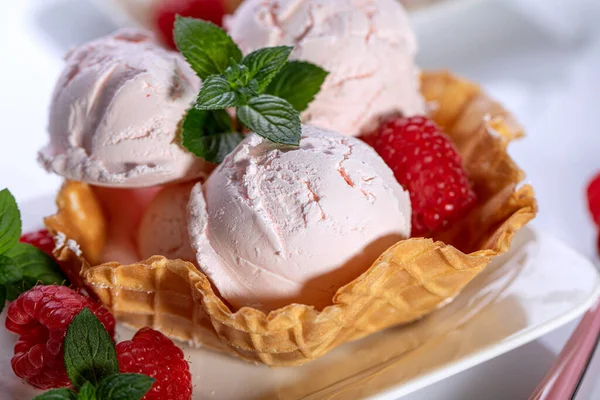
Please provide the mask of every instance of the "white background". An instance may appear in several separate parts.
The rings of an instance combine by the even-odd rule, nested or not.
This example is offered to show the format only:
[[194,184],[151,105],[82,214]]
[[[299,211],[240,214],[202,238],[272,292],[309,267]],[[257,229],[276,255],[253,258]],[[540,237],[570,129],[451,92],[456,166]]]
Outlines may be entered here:
[[[526,172],[538,195],[541,212],[534,224],[565,241],[590,258],[596,258],[596,232],[587,214],[584,185],[595,172],[600,172],[600,25],[593,22],[600,17],[600,2],[593,0],[497,0],[479,1],[453,0],[457,6],[416,13],[414,23],[421,42],[420,64],[425,68],[447,68],[481,83],[519,117],[527,129],[528,138],[512,145],[510,152]],[[62,67],[61,55],[71,46],[113,30],[117,26],[97,12],[84,0],[57,1],[39,0],[4,1],[0,15],[0,188],[8,187],[21,202],[54,192],[62,180],[46,173],[35,164],[36,152],[46,141],[47,108],[54,82]],[[543,375],[573,328],[572,324],[544,338],[491,362],[407,397],[413,399],[439,398],[440,390],[464,399],[525,398]]]

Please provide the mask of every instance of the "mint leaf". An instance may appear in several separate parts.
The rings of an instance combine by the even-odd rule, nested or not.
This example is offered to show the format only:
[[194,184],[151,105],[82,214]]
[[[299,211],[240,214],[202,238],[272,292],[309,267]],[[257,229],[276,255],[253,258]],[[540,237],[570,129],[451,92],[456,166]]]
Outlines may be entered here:
[[210,162],[219,163],[244,139],[243,135],[233,129],[231,118],[227,112],[223,110],[215,111],[202,111],[195,109],[191,109],[188,113],[182,125],[182,146],[195,155]]
[[18,242],[21,234],[21,216],[15,199],[8,189],[0,190],[0,254],[4,254]]
[[328,74],[329,73],[320,67],[310,63],[301,61],[289,61],[283,67],[266,88],[265,93],[270,94],[285,99],[299,112],[304,111],[319,91]]
[[8,286],[4,286],[6,294],[6,300],[9,301],[14,301],[22,292],[17,285],[12,285]]
[[204,80],[210,76],[223,73],[233,60],[237,62],[241,60],[242,54],[240,50],[226,32],[217,26],[209,22],[196,19],[177,16],[174,29],[174,37],[177,47],[200,78]]
[[10,258],[4,255],[0,255],[0,285],[10,285],[20,281],[23,279],[23,275],[21,271],[17,266],[15,262]]
[[204,82],[198,96],[195,108],[199,110],[221,110],[230,107],[234,107],[242,103],[242,98],[232,87],[229,81],[223,77],[218,75],[209,76]]
[[[16,291],[17,295],[31,288],[39,283],[46,284],[68,284],[68,281],[53,258],[34,246],[26,243],[18,243],[5,254],[12,259],[21,272],[22,276],[22,283],[17,284]],[[8,295],[9,300],[14,300],[13,295]]]
[[97,395],[98,399],[107,400],[139,400],[149,391],[155,381],[153,378],[140,374],[117,374],[106,377],[101,381],[97,391]]
[[78,398],[77,393],[72,390],[64,388],[58,389],[53,389],[35,397],[33,400],[77,400]]
[[238,63],[233,60],[231,64],[227,67],[222,76],[229,81],[232,86],[237,88],[248,85],[251,79],[249,70],[247,66]]
[[262,92],[273,78],[285,64],[293,48],[290,46],[279,46],[277,47],[263,48],[246,55],[240,63],[248,67],[250,74],[250,78],[256,79],[259,93]]
[[96,386],[102,378],[119,372],[118,363],[114,344],[105,328],[89,309],[85,308],[77,315],[73,319],[67,330],[64,345],[64,360],[68,375],[75,388],[81,388],[87,381]]
[[4,286],[0,286],[0,313],[2,312],[5,306],[6,302],[6,287]]
[[251,79],[250,72],[247,66],[234,62],[224,71],[223,77],[228,80],[231,86],[240,97],[240,101],[238,105],[242,105],[246,104],[250,98],[258,96],[258,83],[255,79]]
[[[93,385],[88,381],[79,389],[77,400],[96,400],[97,398],[96,387]],[[101,397],[99,397],[99,399],[104,399]]]
[[301,126],[298,112],[286,101],[280,98],[270,95],[261,95],[250,100],[248,104],[237,109],[237,117],[244,125],[257,134],[275,143],[290,145],[299,145],[301,134]]

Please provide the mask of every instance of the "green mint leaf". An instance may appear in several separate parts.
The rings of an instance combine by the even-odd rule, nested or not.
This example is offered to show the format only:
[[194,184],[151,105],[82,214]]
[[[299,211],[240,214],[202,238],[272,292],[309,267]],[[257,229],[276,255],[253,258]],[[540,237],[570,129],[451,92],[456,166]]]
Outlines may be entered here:
[[80,388],[87,382],[96,385],[105,377],[119,372],[118,363],[114,344],[105,328],[89,309],[85,308],[77,315],[73,319],[67,330],[64,345],[64,360],[68,375],[75,388]]
[[243,140],[243,135],[235,131],[232,125],[232,121],[230,116],[225,110],[213,111],[202,111],[195,109],[191,109],[188,113],[182,125],[182,146],[195,155],[210,162],[219,163]]
[[6,303],[6,287],[4,286],[0,286],[0,313],[2,313]]
[[[79,389],[77,400],[95,400],[98,398],[97,395],[97,390],[95,386],[93,385],[88,381]],[[99,399],[104,399],[101,397],[99,397]]]
[[35,397],[33,400],[77,400],[78,398],[77,393],[72,390],[64,388],[58,389],[53,389]]
[[9,286],[5,286],[6,298],[7,301],[14,301],[22,292],[19,287],[16,286],[18,285],[11,285]]
[[209,77],[204,81],[196,102],[195,108],[199,110],[221,110],[226,108],[238,106],[242,103],[242,97],[232,87],[229,81],[222,76],[214,75]]
[[328,74],[328,72],[318,66],[307,62],[299,61],[291,61],[286,63],[283,67],[266,88],[265,93],[270,94],[285,99],[299,112],[304,111],[319,91]]
[[259,95],[258,90],[258,82],[250,77],[250,72],[247,66],[233,62],[233,64],[228,67],[223,75],[223,77],[229,81],[232,89],[236,91],[240,99],[238,106],[247,104],[248,100]]
[[4,254],[18,242],[21,234],[21,216],[15,199],[8,189],[0,190],[0,254]]
[[227,67],[231,64],[231,60],[238,62],[242,59],[242,54],[240,50],[226,32],[217,26],[209,22],[197,19],[178,16],[175,21],[174,34],[175,43],[180,51],[200,78],[204,80],[210,76],[223,73]]
[[139,400],[150,390],[155,380],[152,378],[142,374],[118,374],[105,377],[100,383],[97,392],[97,398],[103,400]]
[[251,78],[250,76],[250,72],[247,66],[238,63],[232,60],[231,65],[227,67],[222,76],[229,81],[233,87],[239,87],[248,85]]
[[262,93],[269,83],[285,64],[293,48],[290,46],[280,46],[276,47],[272,47],[259,49],[247,55],[242,60],[240,63],[248,67],[250,73],[250,77],[256,80],[258,84],[258,89],[259,93]]
[[22,280],[17,284],[9,287],[7,296],[10,301],[14,300],[14,294],[19,294],[30,289],[38,283],[47,284],[63,284],[68,285],[68,281],[53,258],[48,255],[34,246],[24,243],[18,243],[5,254],[12,259],[21,272],[22,276]]
[[237,109],[237,117],[244,125],[257,134],[273,142],[288,145],[299,145],[301,134],[301,126],[298,112],[286,100],[270,95],[261,95],[250,100],[248,104]]
[[23,275],[21,271],[17,266],[15,262],[10,258],[4,255],[0,255],[0,285],[11,285],[17,283],[23,279]]

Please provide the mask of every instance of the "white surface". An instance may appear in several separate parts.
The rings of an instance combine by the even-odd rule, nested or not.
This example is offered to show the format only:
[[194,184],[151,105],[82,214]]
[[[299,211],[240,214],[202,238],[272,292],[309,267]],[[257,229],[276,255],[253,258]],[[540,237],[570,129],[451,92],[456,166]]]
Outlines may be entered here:
[[[600,115],[597,110],[600,99],[600,30],[585,24],[585,18],[599,15],[599,9],[582,9],[566,14],[559,25],[570,27],[568,35],[547,22],[547,18],[537,18],[536,8],[559,1],[515,0],[512,4],[527,3],[525,11],[509,7],[502,2],[490,0],[459,11],[450,11],[431,20],[417,19],[417,30],[421,43],[421,64],[426,67],[447,67],[483,84],[517,114],[527,128],[528,138],[511,146],[511,151],[517,161],[526,171],[537,192],[541,208],[535,225],[556,235],[589,257],[595,257],[595,232],[585,208],[584,184],[600,166],[598,159]],[[0,151],[0,187],[9,187],[21,202],[57,189],[60,179],[45,174],[34,162],[36,149],[45,143],[46,111],[52,87],[61,67],[60,57],[69,45],[112,30],[111,23],[90,12],[83,1],[21,0],[6,3],[0,16],[0,84],[3,90],[0,100],[0,119],[3,124]],[[412,400],[436,398],[439,393],[462,393],[464,398],[504,399],[504,390],[510,388],[515,398],[525,398],[541,378],[575,325],[571,324],[519,349],[407,397]],[[600,6],[597,1],[587,0],[588,6]]]

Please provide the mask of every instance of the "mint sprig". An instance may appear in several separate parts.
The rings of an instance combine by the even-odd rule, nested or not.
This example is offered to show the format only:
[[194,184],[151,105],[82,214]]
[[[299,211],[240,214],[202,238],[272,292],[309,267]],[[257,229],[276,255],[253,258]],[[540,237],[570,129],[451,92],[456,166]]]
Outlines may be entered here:
[[226,108],[235,107],[242,104],[244,97],[242,93],[239,93],[225,77],[218,75],[214,75],[208,77],[204,82],[197,99],[196,109],[201,110],[222,110]]
[[268,137],[270,141],[281,144],[299,146],[300,136],[295,134],[301,130],[301,126],[298,112],[286,100],[270,95],[261,95],[250,100],[248,104],[237,109],[237,117],[246,127],[255,132],[263,132],[263,136]]
[[35,397],[34,400],[79,400],[78,393],[70,389],[61,388],[59,389],[53,389]]
[[23,274],[21,270],[17,267],[15,262],[10,258],[4,255],[0,255],[0,285],[12,285],[22,280],[23,278]]
[[293,49],[291,46],[277,46],[279,47],[263,48],[248,54],[242,59],[241,64],[248,67],[250,79],[256,79],[258,86],[258,93],[262,93],[271,81],[286,63]]
[[19,240],[22,226],[20,214],[16,202],[14,198],[8,189],[0,190],[0,254],[3,254],[15,245]]
[[68,375],[75,390],[67,389],[54,389],[37,396],[33,400],[140,400],[151,388],[155,380],[143,374],[119,374],[118,362],[114,344],[104,326],[90,310],[86,308],[73,318],[67,330],[64,342],[64,360]]
[[302,61],[289,61],[283,67],[266,88],[265,93],[270,94],[285,99],[298,111],[304,111],[313,100],[315,96],[319,91],[329,72],[316,65]]
[[210,22],[191,18],[186,18],[178,16],[174,28],[174,39],[177,46],[192,68],[197,73],[200,78],[204,80],[211,75],[222,74],[230,64],[232,60],[236,62],[242,60],[242,55],[241,51],[233,41],[222,29]]
[[182,135],[182,145],[192,153],[201,158],[217,163],[222,162],[226,155],[230,153],[243,139],[243,135],[234,129],[232,119],[226,111],[222,110],[209,112],[195,109],[191,109],[188,114],[183,124]]
[[96,391],[97,391],[97,387],[89,382],[84,382],[84,384],[79,390],[77,398],[79,400],[97,400]]
[[14,197],[9,190],[5,189],[0,192],[0,313],[3,309],[6,301],[12,301],[20,294],[39,283],[46,284],[66,284],[67,280],[54,259],[32,245],[19,243],[22,227],[20,212]]
[[86,308],[74,317],[67,330],[64,346],[64,356],[67,373],[75,388],[82,388],[87,382],[98,386],[100,378],[120,372],[114,344],[105,328],[90,310]]
[[[23,277],[21,281],[14,285],[19,289],[19,293],[26,291],[41,283],[46,285],[55,284],[68,284],[65,277],[53,258],[34,246],[26,243],[18,243],[4,255],[12,259],[20,271]],[[8,298],[12,301],[15,298]]]
[[106,377],[102,380],[97,391],[97,399],[124,400],[138,399],[144,396],[149,391],[152,386],[154,379],[142,374],[117,374]]
[[[226,32],[209,22],[191,18],[177,17],[174,30],[175,41],[180,51],[204,83],[194,106],[187,114],[182,125],[182,146],[194,154],[208,161],[218,163],[243,139],[242,130],[244,126],[266,139],[278,144],[298,146],[301,136],[300,111],[304,110],[317,93],[327,74],[322,68],[305,62],[287,62],[294,47],[282,46],[259,49],[242,57],[241,51]],[[211,123],[222,118],[222,111],[229,108],[237,108],[235,115],[237,120],[227,125]]]

